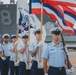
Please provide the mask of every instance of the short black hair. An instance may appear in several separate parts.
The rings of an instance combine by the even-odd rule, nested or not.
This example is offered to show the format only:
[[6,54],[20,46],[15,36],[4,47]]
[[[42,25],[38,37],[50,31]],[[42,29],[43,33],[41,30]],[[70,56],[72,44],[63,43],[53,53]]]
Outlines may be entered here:
[[9,36],[4,36],[4,38],[9,38]]
[[30,37],[27,35],[25,35],[21,37],[23,38],[21,39],[25,38],[25,39]]
[[16,38],[16,36],[12,36],[14,37],[11,37],[11,39]]
[[41,32],[39,29],[37,32],[36,30],[34,34],[37,35],[35,34],[40,34]]
[[52,34],[59,35],[61,34],[61,31],[52,31]]

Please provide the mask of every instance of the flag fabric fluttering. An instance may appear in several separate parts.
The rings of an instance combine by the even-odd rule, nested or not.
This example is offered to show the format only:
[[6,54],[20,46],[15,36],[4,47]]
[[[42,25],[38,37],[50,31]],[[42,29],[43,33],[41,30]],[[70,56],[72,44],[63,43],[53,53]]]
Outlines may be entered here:
[[[30,9],[32,14],[40,14],[41,12],[41,0],[30,0],[30,4],[29,2],[30,6]],[[43,13],[46,14],[46,12],[43,8]],[[31,10],[31,8],[32,8],[32,9]]]
[[[29,0],[25,1],[27,0],[18,0],[17,5],[17,21],[18,29],[19,33],[18,33],[20,37],[26,33],[29,33],[29,29],[28,24],[30,20],[30,39],[31,41],[35,41],[35,37],[33,33],[34,30],[36,29],[40,29],[40,22],[36,15],[34,14],[30,14],[31,12],[29,9],[29,4],[26,2]],[[42,37],[44,37],[43,40],[45,40],[46,36],[46,32],[44,26],[43,27],[43,32]],[[32,40],[32,38],[33,38],[33,39]]]
[[[18,30],[19,34],[26,32],[28,32],[29,26],[28,27],[29,17],[29,7],[25,0],[18,0],[17,5],[17,18]],[[32,24],[31,26],[30,24],[30,28],[33,28]]]
[[76,12],[74,8],[70,9],[72,8],[68,7],[63,6],[63,9],[65,14],[64,15],[65,19],[70,23],[66,24],[69,25],[71,27],[73,27],[75,23],[76,19]]
[[[66,6],[60,5],[58,4],[57,6],[56,4],[53,3],[52,5],[51,2],[52,0],[31,0],[31,10],[32,12],[31,12],[32,14],[41,14],[40,10],[41,10],[41,2],[43,2],[43,11],[44,11],[43,14],[48,14],[53,19],[56,20],[59,23],[59,26],[62,28],[63,32],[70,33],[70,34],[74,34],[74,30],[73,30],[73,27],[75,23],[75,20],[76,20],[76,11],[74,10],[75,9],[69,6],[66,5]],[[69,3],[72,3],[71,0],[65,1],[65,0],[61,0],[65,2],[69,2]],[[60,0],[58,0],[59,2]],[[48,2],[48,1],[50,1]],[[74,3],[74,4],[76,4]],[[57,0],[56,1],[57,1]],[[75,1],[76,2],[76,1]],[[50,2],[50,3],[49,3]],[[45,13],[44,13],[45,12]]]
[[[69,33],[74,34],[74,32],[72,28],[68,25],[65,23],[67,22],[64,17],[64,14],[62,10],[61,11],[59,6],[54,7],[56,6],[51,6],[47,4],[44,4],[44,8],[47,12],[47,15],[48,13],[50,17],[58,22],[60,27],[62,28],[63,32],[65,32]],[[52,18],[52,16],[53,16],[53,17]]]
[[43,3],[47,3],[53,5],[58,5],[67,6],[76,7],[76,0],[42,0]]

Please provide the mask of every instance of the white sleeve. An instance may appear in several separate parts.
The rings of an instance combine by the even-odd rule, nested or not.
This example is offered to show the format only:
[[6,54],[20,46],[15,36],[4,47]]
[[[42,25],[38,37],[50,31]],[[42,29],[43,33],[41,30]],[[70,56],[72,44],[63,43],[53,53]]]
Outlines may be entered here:
[[24,47],[22,44],[18,44],[17,47],[18,52],[20,49]]
[[35,48],[35,46],[33,42],[32,41],[29,45],[29,51],[33,51]]
[[2,50],[1,44],[0,43],[0,53]]
[[13,44],[11,44],[11,50],[13,48]]
[[49,49],[47,45],[45,48],[45,49],[42,54],[42,58],[48,59],[49,57]]

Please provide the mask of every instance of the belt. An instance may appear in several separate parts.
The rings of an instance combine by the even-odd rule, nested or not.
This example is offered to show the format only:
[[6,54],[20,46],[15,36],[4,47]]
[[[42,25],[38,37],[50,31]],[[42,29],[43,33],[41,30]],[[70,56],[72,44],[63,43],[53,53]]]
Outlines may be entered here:
[[26,62],[20,61],[20,63],[24,63]]
[[59,69],[57,70],[62,70],[66,67],[56,67],[50,66],[50,68]]
[[19,64],[22,63],[20,64],[25,64],[26,66],[26,63],[21,61],[20,60]]
[[5,58],[10,58],[10,56],[5,56]]

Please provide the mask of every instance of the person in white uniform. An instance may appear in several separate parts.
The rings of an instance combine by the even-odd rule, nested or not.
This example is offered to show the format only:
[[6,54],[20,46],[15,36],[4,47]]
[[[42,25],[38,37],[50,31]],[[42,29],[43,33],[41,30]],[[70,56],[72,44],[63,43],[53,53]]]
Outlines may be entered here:
[[41,34],[42,36],[41,31],[40,29],[36,29],[34,32],[35,38],[36,36],[36,41],[30,42],[29,49],[32,59],[32,64],[31,71],[31,75],[44,75],[43,67],[42,58],[42,53],[44,49],[44,46],[41,40]]
[[17,38],[15,34],[14,34],[12,35],[11,36],[11,42],[12,40],[11,47],[11,51],[10,49],[11,55],[9,64],[10,70],[10,75],[15,75],[13,74],[18,75],[19,75],[18,72],[18,63],[16,62],[18,62],[17,58],[18,60],[17,54],[18,56],[17,51],[17,46],[18,42],[17,44]]
[[26,72],[26,66],[28,61],[27,60],[27,55],[28,57],[27,53],[28,55],[28,50],[29,42],[28,41],[29,39],[28,34],[27,36],[26,34],[22,36],[22,44],[21,42],[17,44],[19,45],[17,46],[18,54],[19,62],[18,67],[19,71],[19,75],[27,75]]
[[2,44],[0,44],[0,75],[1,73],[1,63],[2,51]]
[[[66,66],[65,62],[66,64],[66,55],[64,50],[63,43],[60,42],[60,39],[62,31],[60,27],[55,27],[50,30],[52,38],[53,38],[53,41],[47,45],[44,51],[42,56],[44,65],[44,71],[45,75],[66,75],[65,64]],[[47,65],[47,61],[49,64],[49,70],[46,68],[48,68]],[[68,55],[68,51],[66,50],[67,55]]]
[[9,63],[10,55],[11,43],[9,41],[10,35],[8,34],[4,34],[2,37],[3,41],[2,48],[2,54],[3,54],[1,58],[2,59],[1,62],[2,63],[1,70],[1,75],[8,75],[9,69]]

